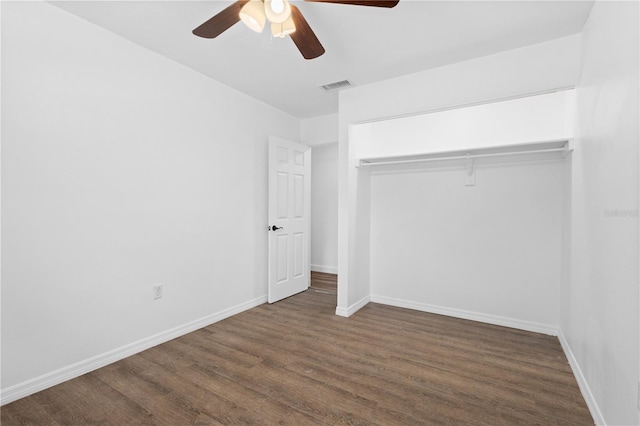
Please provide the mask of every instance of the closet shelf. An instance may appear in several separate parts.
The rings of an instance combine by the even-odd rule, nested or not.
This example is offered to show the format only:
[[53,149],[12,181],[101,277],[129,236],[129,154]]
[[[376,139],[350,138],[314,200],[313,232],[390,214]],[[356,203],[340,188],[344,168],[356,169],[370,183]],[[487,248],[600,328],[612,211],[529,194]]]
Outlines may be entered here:
[[387,165],[422,163],[441,161],[468,160],[478,158],[500,157],[530,155],[539,154],[557,154],[561,158],[573,150],[571,143],[572,139],[565,139],[542,141],[519,144],[477,148],[463,150],[447,151],[400,156],[365,158],[360,159],[356,167],[367,167]]

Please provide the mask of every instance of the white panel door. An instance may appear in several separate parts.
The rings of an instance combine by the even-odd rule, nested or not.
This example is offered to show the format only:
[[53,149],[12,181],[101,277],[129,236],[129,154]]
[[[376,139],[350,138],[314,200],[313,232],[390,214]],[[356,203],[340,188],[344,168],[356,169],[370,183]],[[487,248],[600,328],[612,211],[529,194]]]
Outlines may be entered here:
[[272,303],[305,290],[310,286],[310,168],[311,150],[308,146],[276,137],[269,137],[269,229],[269,269],[268,302]]

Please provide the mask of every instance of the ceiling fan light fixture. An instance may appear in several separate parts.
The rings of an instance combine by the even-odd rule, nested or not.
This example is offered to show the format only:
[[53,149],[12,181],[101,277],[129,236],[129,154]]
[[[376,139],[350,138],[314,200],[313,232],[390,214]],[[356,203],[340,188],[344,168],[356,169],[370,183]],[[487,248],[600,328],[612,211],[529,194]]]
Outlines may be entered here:
[[261,1],[259,0],[251,0],[243,6],[239,14],[239,16],[243,23],[252,30],[259,33],[263,31],[265,24],[266,19],[265,10]]
[[296,31],[295,25],[292,16],[291,16],[282,23],[271,23],[272,36],[282,38]]
[[272,23],[279,24],[284,23],[291,15],[291,8],[288,0],[264,0],[264,11],[268,20]]

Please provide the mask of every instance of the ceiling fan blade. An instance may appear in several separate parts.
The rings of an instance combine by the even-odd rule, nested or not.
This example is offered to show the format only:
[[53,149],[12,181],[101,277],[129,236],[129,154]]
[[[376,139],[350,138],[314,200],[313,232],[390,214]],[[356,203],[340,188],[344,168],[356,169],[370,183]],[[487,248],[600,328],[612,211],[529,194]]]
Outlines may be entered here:
[[235,24],[240,21],[239,13],[242,8],[249,0],[238,0],[193,30],[193,34],[205,38],[214,38],[218,36]]
[[377,7],[392,8],[396,6],[399,2],[399,0],[304,0],[310,2],[320,2],[327,3],[344,4],[362,6]]
[[300,11],[296,6],[292,5],[291,4],[292,16],[296,29],[290,36],[305,59],[311,59],[316,58],[324,54],[325,50],[317,38],[315,34]]

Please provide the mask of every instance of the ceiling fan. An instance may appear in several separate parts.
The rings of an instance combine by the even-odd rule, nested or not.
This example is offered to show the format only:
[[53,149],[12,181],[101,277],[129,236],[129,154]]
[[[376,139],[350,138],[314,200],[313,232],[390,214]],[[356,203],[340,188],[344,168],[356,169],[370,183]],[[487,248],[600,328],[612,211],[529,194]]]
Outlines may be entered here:
[[[270,23],[273,36],[282,38],[289,35],[305,59],[311,59],[319,57],[325,52],[324,48],[300,11],[295,5],[291,5],[288,0],[238,0],[193,30],[193,34],[206,38],[215,38],[241,20],[251,29],[257,32],[262,32],[266,22]],[[344,4],[362,6],[391,8],[397,5],[400,0],[304,0],[310,2],[314,2]]]

